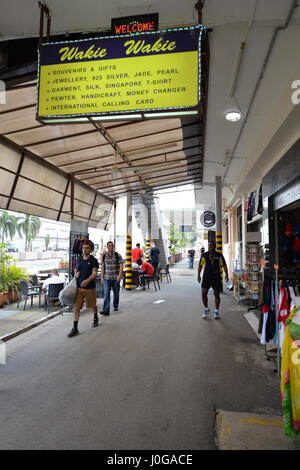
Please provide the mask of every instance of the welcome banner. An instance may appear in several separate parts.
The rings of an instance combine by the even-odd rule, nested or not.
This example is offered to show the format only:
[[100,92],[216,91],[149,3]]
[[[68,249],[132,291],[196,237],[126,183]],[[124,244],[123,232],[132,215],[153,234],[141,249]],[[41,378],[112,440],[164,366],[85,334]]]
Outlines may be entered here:
[[201,39],[205,28],[201,25],[194,27],[173,29],[159,32],[134,35],[112,36],[85,40],[43,44],[39,53],[37,104],[37,119],[45,121],[51,118],[64,118],[88,116],[102,116],[154,111],[188,109],[197,107],[200,101],[201,61]]

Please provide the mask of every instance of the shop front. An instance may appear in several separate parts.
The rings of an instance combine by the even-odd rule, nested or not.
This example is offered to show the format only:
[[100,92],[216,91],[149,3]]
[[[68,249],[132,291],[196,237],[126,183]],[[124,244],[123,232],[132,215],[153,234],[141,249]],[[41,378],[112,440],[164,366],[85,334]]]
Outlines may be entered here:
[[263,236],[265,267],[270,271],[274,270],[274,266],[287,277],[289,273],[294,277],[297,272],[300,274],[300,187],[300,141],[298,141],[278,163],[273,168],[263,179],[262,185],[263,201]]

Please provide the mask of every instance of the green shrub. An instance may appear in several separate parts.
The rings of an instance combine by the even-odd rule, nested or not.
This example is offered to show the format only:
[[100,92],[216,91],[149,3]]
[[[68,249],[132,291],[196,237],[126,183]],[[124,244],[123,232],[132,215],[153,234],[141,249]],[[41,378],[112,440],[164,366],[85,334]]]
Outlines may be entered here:
[[16,266],[13,262],[15,261],[12,255],[8,253],[6,243],[0,243],[0,293],[15,289],[20,289],[20,280],[27,280],[29,277],[25,269]]

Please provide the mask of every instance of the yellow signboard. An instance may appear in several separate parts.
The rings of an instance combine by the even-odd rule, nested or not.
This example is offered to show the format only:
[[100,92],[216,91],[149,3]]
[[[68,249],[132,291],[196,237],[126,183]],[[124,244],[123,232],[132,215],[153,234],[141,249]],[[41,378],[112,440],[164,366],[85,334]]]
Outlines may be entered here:
[[162,32],[104,38],[97,38],[93,40],[62,43],[43,44],[39,56],[39,76],[38,85],[37,118],[46,121],[53,118],[114,115],[127,113],[172,110],[186,110],[197,107],[200,101],[201,49],[201,37],[203,26],[184,28]]

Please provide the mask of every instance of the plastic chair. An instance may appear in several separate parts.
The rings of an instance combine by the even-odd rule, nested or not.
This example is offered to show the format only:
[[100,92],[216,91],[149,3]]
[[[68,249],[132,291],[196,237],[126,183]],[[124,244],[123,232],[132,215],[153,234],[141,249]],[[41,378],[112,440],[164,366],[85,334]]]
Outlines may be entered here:
[[153,282],[155,289],[155,291],[157,291],[156,282],[160,291],[159,277],[158,275],[159,269],[154,269],[153,277],[152,278],[149,276],[145,277],[145,282],[146,282],[148,286],[148,290],[149,290],[149,286],[150,282]]
[[61,283],[57,284],[49,284],[48,288],[48,292],[45,295],[45,310],[47,305],[48,313],[49,315],[50,310],[50,306],[51,300],[54,305],[55,301],[59,301],[59,294],[62,289],[63,291],[64,285],[64,283]]
[[165,268],[165,269],[160,270],[160,279],[162,283],[163,276],[165,275],[168,283],[171,282],[172,282],[171,277],[169,270],[169,264],[167,264]]
[[33,290],[39,291],[40,289],[38,278],[39,277],[35,274],[30,276],[30,280],[31,286]]
[[19,304],[23,297],[25,297],[25,300],[23,310],[27,309],[26,308],[27,300],[30,296],[31,300],[31,306],[33,306],[33,297],[38,295],[39,297],[39,308],[41,305],[41,293],[39,289],[39,291],[33,290],[31,290],[28,282],[24,281],[20,281],[21,290],[20,291],[18,299],[17,308],[19,308]]

